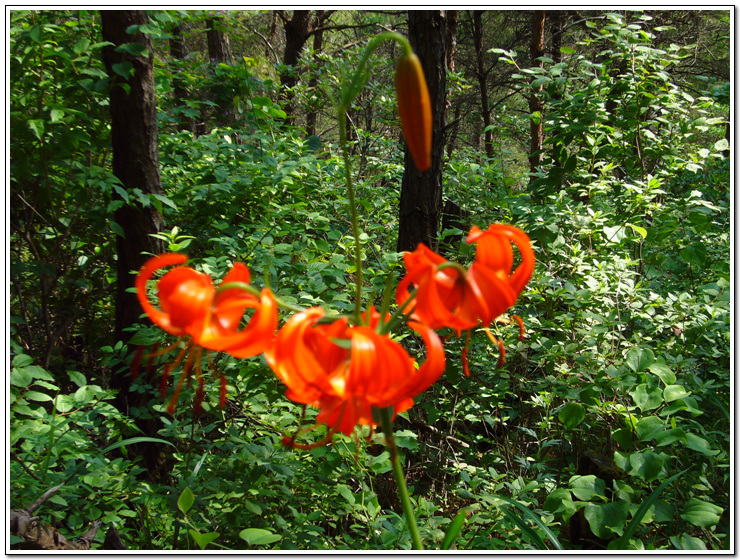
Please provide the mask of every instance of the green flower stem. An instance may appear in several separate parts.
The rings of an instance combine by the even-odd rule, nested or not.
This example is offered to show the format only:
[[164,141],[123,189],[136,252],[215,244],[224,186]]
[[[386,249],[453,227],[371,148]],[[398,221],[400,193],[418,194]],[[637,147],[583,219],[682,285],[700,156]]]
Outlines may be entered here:
[[391,417],[392,417],[393,407],[388,407],[383,409],[374,409],[378,416],[385,438],[386,446],[390,454],[392,467],[398,490],[399,496],[406,519],[406,524],[410,534],[414,550],[424,550],[409,493],[405,482],[405,478],[402,467],[398,458],[398,454],[393,435]]
[[351,173],[350,159],[347,142],[346,118],[349,108],[363,86],[368,76],[366,68],[369,58],[383,41],[392,40],[401,44],[405,56],[413,52],[408,40],[400,34],[393,32],[387,32],[376,36],[369,42],[348,87],[342,92],[339,104],[337,108],[337,115],[339,127],[339,139],[345,170],[345,179],[350,207],[351,224],[354,240],[355,280],[356,285],[354,319],[355,324],[361,324],[363,272],[362,249],[360,238],[360,229],[358,224],[355,191]]
[[354,314],[355,324],[360,324],[361,319],[362,301],[363,270],[362,263],[362,248],[360,238],[360,232],[357,214],[355,191],[351,175],[350,161],[347,143],[346,122],[346,110],[343,105],[338,109],[338,114],[340,141],[345,170],[345,180],[348,194],[352,229],[354,240],[355,276],[355,282],[356,286],[355,295],[355,309]]

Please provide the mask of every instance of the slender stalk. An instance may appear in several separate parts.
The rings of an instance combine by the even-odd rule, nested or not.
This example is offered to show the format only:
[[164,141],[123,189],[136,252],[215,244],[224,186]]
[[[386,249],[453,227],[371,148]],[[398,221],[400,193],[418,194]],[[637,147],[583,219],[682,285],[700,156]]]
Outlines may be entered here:
[[385,438],[386,446],[390,454],[391,458],[392,467],[403,511],[406,518],[406,524],[410,534],[413,548],[416,550],[424,550],[409,493],[405,482],[405,478],[402,467],[398,458],[398,454],[393,435],[391,419],[392,411],[392,407],[381,409],[376,409]]
[[350,161],[347,140],[346,120],[348,110],[364,84],[368,76],[366,68],[369,58],[382,42],[389,40],[397,41],[402,47],[405,55],[413,52],[410,44],[406,38],[396,32],[386,32],[374,37],[367,46],[348,87],[342,92],[337,111],[339,130],[339,138],[345,170],[345,178],[350,208],[351,225],[354,238],[355,281],[356,285],[354,318],[355,324],[360,324],[362,309],[362,294],[363,274],[362,251],[357,213],[354,185],[352,179]]
[[360,324],[362,305],[362,287],[363,281],[362,248],[360,238],[360,231],[357,216],[357,212],[354,186],[351,175],[351,170],[347,143],[346,120],[346,110],[342,104],[338,111],[340,142],[345,170],[345,179],[349,201],[351,222],[354,241],[355,277],[356,288],[355,293],[355,309],[354,316],[356,324]]

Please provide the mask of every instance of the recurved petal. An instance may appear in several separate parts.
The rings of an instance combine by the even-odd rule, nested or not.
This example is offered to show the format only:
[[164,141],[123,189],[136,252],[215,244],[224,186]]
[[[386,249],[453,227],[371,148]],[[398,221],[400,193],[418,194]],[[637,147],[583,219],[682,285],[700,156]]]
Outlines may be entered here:
[[482,265],[474,263],[468,272],[468,280],[481,295],[480,300],[486,303],[478,308],[482,326],[487,327],[499,316],[516,302],[518,294],[508,282],[506,278],[502,278],[498,272]]
[[143,265],[138,274],[135,283],[138,298],[142,308],[152,322],[167,332],[174,335],[178,336],[185,333],[182,329],[173,325],[168,314],[157,308],[152,304],[149,298],[147,288],[147,284],[157,270],[168,266],[181,264],[187,261],[187,256],[182,254],[172,253],[167,254],[162,254],[151,258]]
[[322,308],[310,308],[305,311],[292,316],[279,331],[275,340],[264,352],[268,365],[278,377],[288,388],[286,394],[291,400],[307,404],[316,404],[322,395],[333,393],[328,377],[328,373],[320,360],[321,352],[332,342],[313,336],[312,326],[325,315]]
[[[277,328],[278,318],[278,306],[272,293],[268,288],[261,290],[259,305],[255,305],[250,301],[253,296],[248,300],[249,306],[253,306],[257,309],[246,327],[242,330],[222,337],[218,342],[222,350],[238,358],[243,358],[255,356],[265,351],[272,342]],[[214,313],[214,322],[219,320],[218,314]]]

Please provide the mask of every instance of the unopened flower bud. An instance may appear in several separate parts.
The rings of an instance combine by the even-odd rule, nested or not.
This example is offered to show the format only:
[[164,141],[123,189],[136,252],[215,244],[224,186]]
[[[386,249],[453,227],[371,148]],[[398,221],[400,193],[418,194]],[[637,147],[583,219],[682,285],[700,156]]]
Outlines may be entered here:
[[401,58],[398,62],[396,76],[397,103],[403,131],[411,155],[419,171],[424,171],[431,167],[432,123],[431,103],[427,85],[418,56],[412,53]]

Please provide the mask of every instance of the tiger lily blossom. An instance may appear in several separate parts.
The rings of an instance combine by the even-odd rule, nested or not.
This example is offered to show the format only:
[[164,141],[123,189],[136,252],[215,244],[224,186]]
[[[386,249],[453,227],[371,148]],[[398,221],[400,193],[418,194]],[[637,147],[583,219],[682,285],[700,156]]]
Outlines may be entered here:
[[[529,238],[523,231],[513,226],[502,224],[492,224],[486,231],[474,226],[466,239],[466,243],[476,243],[476,259],[467,271],[458,263],[451,263],[423,244],[419,244],[415,251],[405,253],[404,257],[407,273],[399,284],[396,293],[397,302],[412,318],[434,329],[448,327],[460,332],[481,325],[486,329],[502,314],[515,303],[533,273],[535,259]],[[513,271],[514,255],[512,244],[518,248],[522,260]],[[467,345],[463,357],[466,374],[469,375],[466,356]]]
[[341,318],[328,323],[320,322],[324,317],[324,310],[315,306],[291,317],[278,333],[274,343],[265,353],[268,365],[287,387],[286,396],[293,401],[320,408],[316,424],[325,424],[330,428],[326,438],[313,445],[300,445],[295,443],[295,437],[286,439],[286,443],[299,448],[311,448],[327,443],[335,432],[352,435],[357,425],[375,426],[378,422],[373,415],[373,409],[393,407],[393,415],[411,408],[414,398],[433,384],[443,373],[445,366],[444,351],[440,339],[430,327],[411,321],[409,326],[421,336],[427,348],[426,359],[417,369],[414,362],[401,345],[376,331],[380,314],[372,310],[364,315],[369,325],[350,326],[348,318]]
[[[244,264],[236,263],[217,289],[209,276],[190,267],[178,266],[169,271],[157,281],[158,308],[150,301],[146,286],[157,271],[168,266],[184,264],[187,260],[187,255],[170,253],[156,256],[147,261],[139,272],[135,284],[139,301],[143,309],[152,322],[168,333],[187,340],[186,346],[180,353],[174,364],[165,368],[165,376],[185,358],[186,350],[190,349],[185,362],[183,375],[189,376],[194,362],[202,399],[202,384],[200,372],[200,360],[203,350],[222,351],[237,357],[250,357],[262,353],[272,341],[277,327],[277,304],[271,291],[265,288],[256,296],[256,289],[247,290],[250,279],[250,271]],[[239,328],[247,309],[255,309],[254,314],[243,329]],[[171,404],[171,409],[182,385],[181,377]],[[222,378],[221,401],[223,406],[226,385]]]

